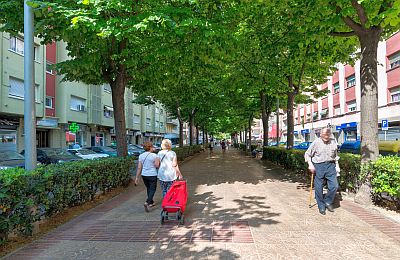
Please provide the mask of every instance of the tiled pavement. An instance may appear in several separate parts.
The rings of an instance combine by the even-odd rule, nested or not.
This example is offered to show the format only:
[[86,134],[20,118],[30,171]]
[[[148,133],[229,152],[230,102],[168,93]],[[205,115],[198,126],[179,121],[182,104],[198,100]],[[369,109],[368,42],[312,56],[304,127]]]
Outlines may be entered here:
[[[322,216],[315,207],[308,208],[308,187],[291,174],[265,162],[261,163],[232,150],[223,155],[217,150],[212,157],[205,153],[198,155],[180,167],[188,182],[189,200],[185,215],[187,220],[185,225],[178,227],[175,223],[159,224],[160,214],[160,206],[148,213],[143,212],[145,193],[142,189],[138,191],[134,189],[76,218],[33,243],[10,255],[4,259],[182,259],[397,259],[400,254],[400,226],[378,214],[363,208],[346,199],[338,200],[335,212]],[[160,196],[158,192],[156,203],[160,205]]]

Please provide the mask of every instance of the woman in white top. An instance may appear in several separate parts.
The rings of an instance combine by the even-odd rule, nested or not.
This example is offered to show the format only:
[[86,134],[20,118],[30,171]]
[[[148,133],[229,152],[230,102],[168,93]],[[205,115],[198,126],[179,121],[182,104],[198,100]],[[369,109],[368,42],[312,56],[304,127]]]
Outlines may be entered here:
[[139,177],[142,176],[142,178],[147,190],[147,199],[144,205],[146,213],[149,211],[149,207],[153,207],[154,203],[153,198],[156,191],[157,183],[157,169],[160,165],[160,161],[157,156],[157,155],[153,153],[153,146],[151,142],[144,142],[143,147],[146,152],[140,154],[138,161],[138,167],[135,180],[135,184],[137,185],[139,181]]
[[169,189],[177,178],[182,179],[183,177],[179,169],[178,164],[177,157],[175,152],[171,150],[172,144],[169,139],[164,139],[161,145],[162,149],[157,155],[160,161],[160,166],[158,172],[158,177],[162,191],[163,199]]

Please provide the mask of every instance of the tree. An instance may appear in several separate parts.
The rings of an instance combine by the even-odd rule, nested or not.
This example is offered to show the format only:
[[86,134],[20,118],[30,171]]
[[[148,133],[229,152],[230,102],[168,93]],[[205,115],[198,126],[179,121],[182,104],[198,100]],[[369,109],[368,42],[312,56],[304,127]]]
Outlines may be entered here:
[[[57,64],[58,72],[64,75],[64,80],[77,81],[95,85],[107,83],[111,86],[117,144],[117,152],[119,156],[126,156],[127,152],[124,95],[126,87],[134,85],[136,78],[151,64],[157,62],[154,58],[156,52],[166,51],[159,47],[160,38],[177,31],[179,27],[179,22],[184,21],[183,27],[190,25],[190,16],[192,7],[183,1],[156,1],[100,0],[67,1],[56,0],[52,1],[31,1],[35,14],[35,31],[37,36],[43,39],[44,44],[55,41],[62,41],[66,42],[71,59]],[[3,29],[14,32],[22,31],[21,25],[22,1],[15,1],[11,4],[6,1],[1,1],[0,6],[5,12],[0,19],[0,23],[4,24]]]
[[352,0],[338,0],[334,1],[316,1],[314,5],[318,6],[318,10],[324,12],[324,17],[317,13],[315,13],[322,25],[328,27],[330,36],[353,37],[357,37],[360,46],[361,72],[361,151],[363,163],[376,160],[379,153],[378,142],[378,80],[377,65],[378,67],[377,55],[378,43],[384,36],[389,36],[394,32],[400,29],[400,1],[396,0],[362,1]]

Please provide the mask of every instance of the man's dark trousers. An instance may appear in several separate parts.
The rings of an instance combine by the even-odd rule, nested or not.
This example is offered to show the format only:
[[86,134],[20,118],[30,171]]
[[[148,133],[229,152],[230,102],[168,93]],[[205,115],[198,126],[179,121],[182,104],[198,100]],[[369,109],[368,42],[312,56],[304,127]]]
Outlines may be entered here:
[[[332,205],[338,188],[338,183],[337,181],[335,163],[333,162],[325,162],[323,163],[315,163],[314,165],[316,172],[315,179],[314,184],[315,182],[315,195],[317,202],[319,210],[325,211],[326,205]],[[327,194],[323,195],[323,187],[324,179],[327,179],[328,190]]]
[[153,204],[154,203],[153,198],[156,191],[157,183],[157,176],[142,176],[143,180],[144,183],[147,189],[147,198],[146,202],[149,204]]

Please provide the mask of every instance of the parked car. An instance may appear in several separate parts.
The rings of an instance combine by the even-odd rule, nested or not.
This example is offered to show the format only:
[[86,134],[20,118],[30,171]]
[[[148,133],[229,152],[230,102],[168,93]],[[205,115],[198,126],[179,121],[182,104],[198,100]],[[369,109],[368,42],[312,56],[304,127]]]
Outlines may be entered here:
[[303,142],[301,143],[294,146],[293,145],[293,149],[303,150],[307,150],[311,144],[313,142]]
[[89,159],[91,160],[96,159],[109,157],[109,155],[107,154],[103,154],[97,153],[91,150],[87,149],[68,149],[68,153],[69,151],[70,153],[78,156],[83,159]]
[[112,157],[116,157],[117,155],[117,151],[114,149],[110,147],[104,146],[94,146],[89,149],[97,153],[102,154],[106,154]]
[[25,160],[24,156],[13,151],[3,151],[5,152],[0,152],[0,170],[4,170],[6,169],[18,167],[24,168],[25,164]]
[[[37,151],[37,161],[43,164],[51,164],[67,162],[72,161],[77,161],[83,159],[79,157],[70,153],[66,150],[59,148],[38,148]],[[25,151],[23,150],[20,154],[24,155]]]
[[380,141],[379,144],[379,150],[380,154],[385,155],[400,155],[400,141],[396,140],[397,141]]
[[358,141],[345,141],[340,147],[339,152],[345,153],[360,154],[361,145],[361,141],[357,140]]

